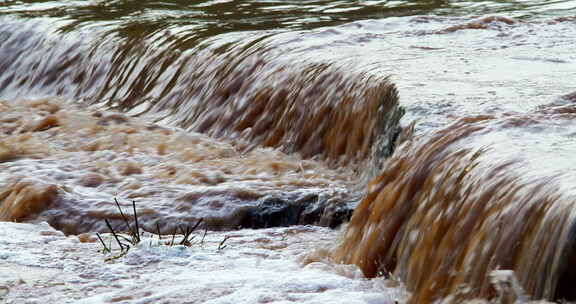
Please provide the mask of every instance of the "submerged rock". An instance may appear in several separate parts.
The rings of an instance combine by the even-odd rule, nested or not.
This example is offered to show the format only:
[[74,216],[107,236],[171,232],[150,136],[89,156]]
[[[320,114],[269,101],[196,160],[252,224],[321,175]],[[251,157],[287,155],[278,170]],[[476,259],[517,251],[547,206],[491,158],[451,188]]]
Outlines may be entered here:
[[259,201],[258,205],[247,210],[240,224],[240,228],[256,228],[285,227],[293,225],[304,225],[309,224],[325,226],[334,228],[349,220],[353,212],[354,204],[333,198],[328,199],[324,198],[320,199],[317,195],[305,195],[304,197],[291,199],[283,199],[271,196],[265,197]]

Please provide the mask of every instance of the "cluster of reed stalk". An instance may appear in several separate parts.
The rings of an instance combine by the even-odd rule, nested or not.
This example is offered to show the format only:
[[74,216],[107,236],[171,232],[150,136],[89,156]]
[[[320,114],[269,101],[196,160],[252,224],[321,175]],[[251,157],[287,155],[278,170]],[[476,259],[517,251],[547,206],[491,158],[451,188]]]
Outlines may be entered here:
[[[128,216],[125,215],[117,199],[115,197],[114,201],[127,228],[126,232],[120,232],[114,229],[108,220],[106,218],[105,221],[106,225],[120,248],[120,252],[121,253],[106,260],[115,259],[121,257],[127,253],[131,247],[137,246],[142,240],[143,231],[140,230],[136,208],[136,204],[134,200],[132,201],[133,213],[133,218],[134,224],[131,226]],[[193,234],[198,228],[203,221],[201,217],[193,226],[187,225],[184,227],[178,225],[171,234],[171,238],[166,238],[163,243],[162,235],[159,224],[156,222],[157,234],[160,245],[172,246],[179,245],[191,247],[195,244],[199,244],[202,248],[208,229],[206,225],[201,240],[197,242],[192,242],[198,234]],[[111,244],[107,245],[99,233],[95,233],[103,246],[102,253],[107,254],[112,253],[112,248]],[[228,247],[225,243],[229,237],[225,236],[218,246],[217,250],[220,251]],[[179,231],[182,236],[177,242],[176,237]]]

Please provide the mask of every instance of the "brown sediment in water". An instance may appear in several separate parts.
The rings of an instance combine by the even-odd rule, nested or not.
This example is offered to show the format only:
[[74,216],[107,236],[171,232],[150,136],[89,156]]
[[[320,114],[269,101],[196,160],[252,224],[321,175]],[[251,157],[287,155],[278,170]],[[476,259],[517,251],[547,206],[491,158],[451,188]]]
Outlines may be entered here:
[[456,32],[460,30],[473,29],[488,29],[492,25],[498,23],[503,23],[507,25],[512,25],[518,23],[515,19],[507,17],[501,16],[488,16],[463,24],[455,25],[436,32],[436,33],[440,34],[444,34]]
[[[246,143],[239,149],[246,151],[260,146],[277,148],[286,153],[298,153],[305,158],[316,157],[335,167],[362,162],[373,158],[376,147],[387,151],[378,151],[381,158],[390,152],[393,140],[398,131],[398,121],[402,115],[395,87],[385,78],[353,73],[347,73],[328,65],[309,65],[297,70],[291,67],[269,63],[259,57],[246,59],[236,70],[231,72],[215,71],[215,77],[211,80],[218,89],[210,92],[211,96],[202,98],[211,102],[199,103],[191,106],[185,125],[189,125],[189,129],[217,137],[231,138]],[[218,71],[223,63],[213,63]]]
[[[463,22],[438,30],[417,31],[415,35],[449,34],[464,30],[482,30],[494,28],[499,28],[503,26],[511,26],[523,22],[513,18],[504,16],[486,16],[474,19],[470,21],[470,17],[462,18],[455,18],[456,20],[460,20]],[[444,17],[430,16],[418,16],[411,19],[411,21],[415,23],[426,23],[432,21],[443,21],[448,20]]]
[[[184,222],[194,222],[203,217],[210,229],[234,229],[240,227],[263,227],[313,223],[332,226],[342,222],[350,209],[348,205],[356,194],[353,190],[358,178],[349,167],[329,169],[325,162],[301,158],[298,154],[288,155],[276,149],[255,147],[245,151],[238,151],[239,142],[218,140],[198,133],[165,128],[115,112],[88,109],[80,110],[73,104],[53,99],[1,101],[0,126],[0,194],[0,219],[11,221],[47,221],[53,226],[67,233],[107,230],[102,219],[110,218],[114,225],[122,225],[112,199],[117,196],[124,205],[136,199],[141,214],[140,221],[145,229],[155,231],[158,222],[163,231],[169,230]],[[325,116],[326,125],[335,117]],[[263,135],[275,129],[260,130]]]
[[412,34],[421,35],[430,35],[437,34],[441,35],[446,34],[450,34],[464,30],[484,30],[495,29],[499,30],[503,28],[510,27],[523,24],[536,25],[546,24],[551,25],[561,23],[573,23],[576,19],[576,17],[561,17],[544,21],[534,20],[517,19],[512,17],[495,15],[481,17],[477,16],[465,17],[455,17],[423,16],[418,16],[411,19],[411,22],[418,23],[427,23],[433,21],[440,22],[450,20],[454,20],[458,23],[439,30],[432,30],[418,31]]
[[[477,135],[490,132],[495,125],[506,128],[529,125],[547,117],[543,113],[532,115],[479,116],[463,118],[446,128],[412,140],[403,146],[385,163],[381,174],[369,184],[366,196],[355,210],[342,240],[333,254],[334,260],[358,265],[366,276],[391,275],[398,277],[412,294],[410,303],[429,303],[440,300],[457,303],[475,298],[493,298],[498,294],[490,280],[491,271],[502,269],[513,270],[522,288],[534,299],[556,299],[572,297],[566,286],[572,275],[574,226],[574,199],[564,195],[555,185],[555,177],[534,179],[522,177],[522,159],[511,158],[506,161],[494,161],[495,151],[466,145],[467,140]],[[555,118],[566,114],[553,112]]]
[[[287,154],[299,153],[303,158],[319,158],[334,168],[344,165],[361,163],[389,154],[398,131],[398,122],[403,113],[398,103],[397,91],[386,76],[366,72],[337,62],[325,64],[291,60],[283,57],[279,47],[262,35],[224,45],[212,41],[193,49],[188,45],[182,50],[184,42],[163,32],[156,33],[157,39],[142,39],[123,37],[123,44],[109,39],[92,41],[90,37],[74,38],[73,43],[63,35],[49,35],[41,25],[14,21],[0,25],[0,29],[6,32],[7,41],[0,48],[7,50],[0,60],[0,93],[26,92],[43,96],[57,96],[86,103],[103,105],[135,115],[148,114],[166,124],[232,141],[237,149],[244,152],[260,147],[276,148]],[[52,118],[46,120],[36,128],[49,128],[56,123]]]
[[0,193],[0,200],[2,203],[0,206],[0,220],[22,221],[28,219],[32,219],[39,213],[45,209],[50,207],[51,202],[56,198],[58,189],[55,185],[43,183],[42,181],[30,179],[22,179],[5,188]]
[[[398,103],[397,91],[387,78],[349,69],[335,64],[288,63],[279,59],[278,50],[257,38],[220,48],[199,48],[180,53],[177,48],[133,48],[133,40],[123,44],[110,43],[110,52],[102,44],[88,52],[90,40],[71,48],[67,39],[44,35],[34,24],[22,30],[17,23],[1,25],[9,34],[7,43],[19,54],[0,59],[1,77],[5,92],[41,92],[129,112],[125,114],[96,110],[80,110],[71,104],[48,99],[4,102],[0,120],[0,165],[4,171],[0,177],[9,181],[1,185],[8,192],[24,177],[37,177],[57,188],[57,198],[37,216],[67,233],[106,230],[101,220],[113,213],[112,198],[135,200],[143,207],[142,223],[151,227],[162,218],[167,221],[162,228],[169,229],[180,221],[195,221],[203,216],[212,229],[318,223],[329,226],[338,225],[349,216],[359,183],[372,177],[381,160],[393,150],[403,112]],[[187,132],[169,129],[129,117],[146,113],[144,117],[165,125],[183,127]],[[47,39],[53,42],[31,49],[24,46]],[[41,72],[13,81],[20,74],[30,73],[37,64]],[[140,69],[132,69],[132,54],[144,66]],[[17,220],[6,213],[3,220]]]

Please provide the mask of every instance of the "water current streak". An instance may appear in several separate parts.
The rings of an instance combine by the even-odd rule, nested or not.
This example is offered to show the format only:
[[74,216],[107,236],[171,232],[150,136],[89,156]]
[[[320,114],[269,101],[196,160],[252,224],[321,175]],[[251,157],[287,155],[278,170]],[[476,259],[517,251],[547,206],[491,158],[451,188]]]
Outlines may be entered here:
[[531,116],[506,115],[501,121],[488,115],[465,118],[439,131],[413,140],[405,145],[386,163],[380,175],[369,184],[367,195],[356,209],[346,231],[344,239],[335,253],[335,260],[358,265],[369,278],[379,275],[393,275],[399,277],[413,294],[410,303],[429,303],[442,299],[457,303],[475,298],[496,298],[497,292],[488,275],[494,270],[503,269],[513,270],[523,289],[534,299],[571,299],[574,295],[567,286],[573,277],[574,255],[575,199],[570,196],[563,195],[555,184],[556,178],[522,178],[521,159],[513,159],[503,162],[494,162],[494,153],[489,150],[467,147],[465,143],[473,137],[484,133],[498,125],[510,128],[540,123],[547,120],[567,119],[568,107],[573,109],[573,105],[550,111],[548,115],[535,114]]
[[[533,123],[545,120],[573,122],[574,106],[546,108],[526,116],[517,114],[468,116],[447,127],[410,140],[385,163],[398,141],[401,110],[397,92],[379,61],[374,70],[355,66],[349,54],[361,57],[358,45],[382,43],[392,34],[401,42],[403,29],[391,31],[387,24],[351,22],[346,36],[336,24],[391,15],[436,14],[463,15],[485,13],[485,6],[502,13],[521,6],[515,17],[526,17],[552,5],[551,15],[570,9],[572,1],[468,1],[464,2],[436,1],[195,1],[98,1],[94,2],[22,1],[0,4],[0,98],[0,145],[0,219],[10,221],[47,221],[59,230],[72,234],[105,230],[103,219],[120,222],[111,199],[135,199],[143,208],[139,219],[144,229],[154,230],[161,224],[164,231],[203,217],[211,229],[255,228],[301,224],[339,225],[347,217],[359,194],[355,190],[375,175],[353,216],[333,259],[358,265],[366,276],[397,275],[412,293],[411,303],[426,303],[438,300],[459,302],[478,297],[495,299],[499,292],[490,276],[497,269],[513,270],[522,288],[533,298],[574,299],[574,200],[555,185],[561,178],[523,176],[523,159],[512,157],[500,162],[500,155],[469,139],[482,134],[490,134],[522,126],[550,129],[559,125]],[[547,24],[499,16],[476,19],[466,16],[443,30],[416,31],[411,36],[441,36],[451,39],[471,29],[482,30]],[[448,48],[418,46],[397,45],[397,50],[412,55],[398,60],[418,60],[423,51],[451,54]],[[352,45],[352,53],[321,59],[339,45]],[[424,16],[402,24],[443,22],[441,16]],[[505,43],[487,48],[515,47],[505,44],[511,32],[503,31],[492,37]],[[319,42],[322,36],[335,36],[327,52]],[[306,34],[280,35],[288,31],[320,29]],[[185,128],[188,133],[155,125],[150,122]],[[60,98],[25,100],[41,95]],[[67,101],[94,108],[81,109]],[[563,17],[553,22],[575,22]],[[556,64],[567,64],[571,60],[555,60]],[[302,54],[286,54],[299,48]],[[574,101],[573,93],[562,101]]]
[[90,43],[91,39],[74,41],[41,33],[39,25],[21,28],[17,22],[0,25],[0,30],[7,39],[0,46],[0,72],[1,94],[9,98],[25,91],[31,94],[60,96],[89,103],[98,103],[136,115],[147,113],[167,123],[216,137],[236,140],[239,150],[248,151],[257,146],[276,147],[287,153],[298,152],[306,158],[317,157],[339,164],[358,163],[370,158],[376,153],[381,156],[390,152],[401,113],[398,104],[396,91],[385,77],[347,70],[331,64],[288,64],[279,60],[279,54],[259,38],[215,48],[191,50],[182,53],[164,36],[162,46],[135,39]]

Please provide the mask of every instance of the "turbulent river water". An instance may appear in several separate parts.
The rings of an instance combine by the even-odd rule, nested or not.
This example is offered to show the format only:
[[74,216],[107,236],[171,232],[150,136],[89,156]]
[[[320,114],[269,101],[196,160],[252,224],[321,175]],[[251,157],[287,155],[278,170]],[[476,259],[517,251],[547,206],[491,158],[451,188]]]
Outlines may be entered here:
[[459,302],[478,297],[492,299],[502,296],[490,273],[495,270],[512,270],[525,293],[536,299],[576,299],[572,282],[576,275],[576,203],[574,195],[576,92],[576,1],[312,1],[0,1],[0,221],[45,222],[69,235],[108,230],[103,219],[122,224],[113,199],[128,207],[135,200],[141,225],[146,231],[172,231],[182,223],[203,220],[209,230],[229,230],[310,224],[334,227],[351,220],[329,258],[334,263],[356,264],[367,277],[398,277],[412,295],[411,303],[426,303],[441,300]]

